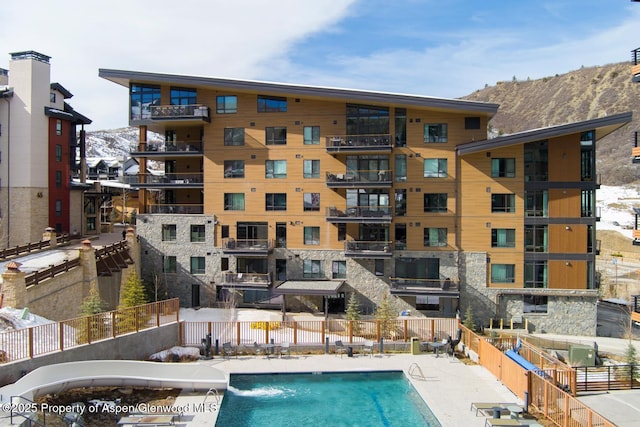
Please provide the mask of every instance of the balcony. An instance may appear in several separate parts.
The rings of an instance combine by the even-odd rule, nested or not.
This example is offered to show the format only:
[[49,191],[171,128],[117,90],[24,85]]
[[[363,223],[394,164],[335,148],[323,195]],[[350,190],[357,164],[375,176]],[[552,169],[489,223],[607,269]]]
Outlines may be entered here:
[[168,105],[150,106],[151,120],[156,121],[161,121],[200,122],[210,122],[209,107],[199,104],[194,104],[190,105]]
[[392,241],[345,241],[345,257],[356,258],[373,259],[380,258],[388,258],[392,257]]
[[203,154],[203,145],[202,141],[197,141],[183,142],[176,142],[152,143],[145,142],[133,144],[130,147],[130,155],[133,157],[146,157],[155,160],[163,161],[167,159],[172,159],[184,157],[201,157]]
[[392,217],[391,206],[362,206],[360,207],[351,207],[347,208],[343,211],[334,207],[327,208],[326,215],[326,221],[333,223],[359,223],[382,224],[386,224],[391,223]]
[[636,83],[640,82],[640,48],[638,48],[631,51],[632,73],[632,81]]
[[274,243],[272,239],[241,239],[227,238],[223,240],[222,245],[223,253],[232,255],[253,256],[266,256],[273,251]]
[[393,184],[391,170],[366,170],[362,171],[349,171],[345,173],[336,173],[326,172],[326,179],[327,187],[332,188],[391,188]]
[[632,158],[632,163],[640,163],[640,132],[637,131],[633,133],[633,139]]
[[459,297],[459,283],[448,278],[442,279],[428,279],[406,278],[391,278],[391,295],[408,296],[425,295],[440,296]]
[[393,144],[391,135],[387,134],[381,134],[377,135],[354,135],[332,136],[326,138],[326,148],[328,153],[338,153],[342,152],[351,153],[388,153],[392,151]]
[[184,189],[188,188],[203,189],[203,173],[173,173],[162,175],[142,174],[138,175],[138,182],[133,182],[131,185],[135,187],[142,188],[175,189]]
[[224,287],[244,290],[257,289],[265,289],[271,286],[272,282],[270,273],[245,273],[223,272],[222,285]]
[[148,207],[148,212],[152,214],[186,214],[184,215],[203,214],[204,212],[203,205],[199,204],[149,204]]

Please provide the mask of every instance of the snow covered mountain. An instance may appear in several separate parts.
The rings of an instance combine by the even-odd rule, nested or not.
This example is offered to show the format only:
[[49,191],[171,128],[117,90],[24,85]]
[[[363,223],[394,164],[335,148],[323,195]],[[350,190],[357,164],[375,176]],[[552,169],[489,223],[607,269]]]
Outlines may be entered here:
[[[116,158],[129,157],[131,146],[138,144],[138,129],[134,127],[127,127],[116,129],[87,132],[86,141],[86,157],[111,158]],[[148,131],[147,137],[149,142],[159,143],[163,143],[164,139],[162,135]]]

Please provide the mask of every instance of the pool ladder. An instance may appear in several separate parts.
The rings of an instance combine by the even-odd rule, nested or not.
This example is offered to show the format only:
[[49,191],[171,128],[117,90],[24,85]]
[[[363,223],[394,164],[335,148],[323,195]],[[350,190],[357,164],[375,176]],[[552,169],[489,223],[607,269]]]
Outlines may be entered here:
[[210,388],[207,392],[204,399],[203,403],[206,403],[208,398],[211,396],[214,398],[216,406],[218,406],[219,408],[220,402],[220,396],[217,389],[213,388]]
[[415,379],[422,380],[426,380],[426,378],[423,373],[420,367],[417,363],[413,362],[410,366],[408,370],[408,375],[413,378]]

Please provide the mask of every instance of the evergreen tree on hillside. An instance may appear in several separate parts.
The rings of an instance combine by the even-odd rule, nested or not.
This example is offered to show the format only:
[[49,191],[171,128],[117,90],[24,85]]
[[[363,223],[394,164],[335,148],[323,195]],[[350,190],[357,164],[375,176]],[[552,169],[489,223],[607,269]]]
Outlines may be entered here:
[[349,299],[346,311],[346,316],[347,320],[352,320],[352,328],[353,334],[359,334],[361,329],[358,321],[360,318],[360,308],[356,297],[355,292],[352,292]]
[[147,299],[145,293],[145,289],[142,280],[137,275],[136,271],[134,269],[127,279],[121,293],[120,300],[119,309],[138,306],[147,303]]

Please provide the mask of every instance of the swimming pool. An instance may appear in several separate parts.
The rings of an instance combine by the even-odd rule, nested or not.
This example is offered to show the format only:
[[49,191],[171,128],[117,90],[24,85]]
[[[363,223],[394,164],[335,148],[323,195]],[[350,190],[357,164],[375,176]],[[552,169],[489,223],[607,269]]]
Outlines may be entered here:
[[279,374],[231,375],[228,389],[224,397],[216,423],[216,427],[259,426],[367,426],[417,426],[440,427],[441,425],[401,371],[386,371],[382,372],[371,372]]

